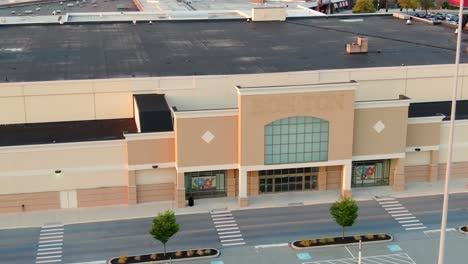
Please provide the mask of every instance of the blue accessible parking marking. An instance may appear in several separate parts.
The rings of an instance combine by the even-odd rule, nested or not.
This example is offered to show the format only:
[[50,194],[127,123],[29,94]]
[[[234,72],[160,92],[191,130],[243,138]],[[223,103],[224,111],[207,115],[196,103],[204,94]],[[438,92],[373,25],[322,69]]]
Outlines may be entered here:
[[296,254],[299,260],[311,260],[312,258],[310,254],[308,253],[298,253]]
[[215,261],[211,261],[211,264],[223,264],[225,263],[221,260],[217,260]]
[[402,250],[400,246],[398,245],[387,245],[387,247],[391,252],[395,252],[400,251]]

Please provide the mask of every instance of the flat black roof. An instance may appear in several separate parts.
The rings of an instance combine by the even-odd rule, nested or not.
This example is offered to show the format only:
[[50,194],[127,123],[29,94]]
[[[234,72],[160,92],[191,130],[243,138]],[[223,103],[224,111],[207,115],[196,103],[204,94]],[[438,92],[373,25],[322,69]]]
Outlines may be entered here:
[[[257,73],[371,67],[411,65],[453,64],[456,36],[453,29],[417,23],[405,26],[405,21],[389,17],[364,17],[362,22],[344,22],[342,18],[319,19],[292,19],[285,22],[247,22],[243,20],[233,21],[187,21],[129,24],[125,23],[111,24],[40,25],[30,26],[16,26],[0,27],[0,82],[6,82],[88,79],[99,79],[124,77],[173,76]],[[346,55],[345,44],[353,41],[356,36],[365,36],[369,38],[369,54]],[[462,53],[462,62],[468,62],[466,53]]]
[[[426,117],[440,115],[440,114],[445,115],[444,120],[450,120],[451,108],[451,101],[443,101],[439,102],[435,102],[415,103],[410,104],[408,115],[410,117]],[[457,120],[468,119],[468,100],[461,100],[457,101],[457,105],[456,109],[455,118]]]
[[71,142],[93,141],[106,140],[124,139],[123,132],[127,131],[131,133],[137,132],[136,124],[132,117],[127,119],[90,120],[86,121],[52,122],[44,123],[17,124],[7,125],[0,125],[0,146],[28,145],[33,144],[66,143]]

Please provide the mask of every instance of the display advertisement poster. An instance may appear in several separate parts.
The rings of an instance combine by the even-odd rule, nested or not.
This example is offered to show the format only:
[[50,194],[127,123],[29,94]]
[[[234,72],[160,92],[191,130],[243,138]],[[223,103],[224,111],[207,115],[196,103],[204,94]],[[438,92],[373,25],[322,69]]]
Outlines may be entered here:
[[[462,1],[459,0],[448,0],[448,4],[452,6],[456,6],[458,7],[460,6],[460,2]],[[468,1],[463,1],[463,5],[465,8],[468,7]]]
[[206,176],[204,177],[196,177],[192,178],[192,189],[195,190],[211,190],[216,189],[216,184],[217,186],[216,180],[216,176]]
[[363,166],[356,166],[355,168],[355,172],[360,179],[363,180],[369,179],[374,177],[375,175],[375,165],[367,165]]

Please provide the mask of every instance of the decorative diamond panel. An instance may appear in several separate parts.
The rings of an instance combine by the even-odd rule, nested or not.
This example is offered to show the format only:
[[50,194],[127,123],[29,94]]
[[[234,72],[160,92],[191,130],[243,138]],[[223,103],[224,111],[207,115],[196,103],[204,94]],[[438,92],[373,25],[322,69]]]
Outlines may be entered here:
[[379,121],[373,126],[374,130],[378,133],[381,133],[385,128],[385,124],[381,121]]
[[201,138],[207,143],[210,143],[215,137],[210,131],[206,131],[202,136]]

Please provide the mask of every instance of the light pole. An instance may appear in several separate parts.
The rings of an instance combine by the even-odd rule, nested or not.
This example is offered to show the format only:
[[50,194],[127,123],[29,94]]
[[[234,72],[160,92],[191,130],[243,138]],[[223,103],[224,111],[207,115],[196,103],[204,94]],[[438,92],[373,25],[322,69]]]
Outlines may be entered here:
[[456,48],[454,85],[452,91],[452,103],[451,108],[450,127],[448,145],[446,167],[445,184],[444,191],[443,206],[441,224],[441,231],[439,247],[438,264],[444,264],[444,256],[446,235],[447,215],[448,208],[449,190],[449,184],[451,172],[451,167],[453,148],[454,126],[455,117],[456,109],[456,99],[459,80],[460,47],[461,47],[462,24],[463,20],[463,11],[464,1],[460,0],[459,14],[457,34],[457,41]]

